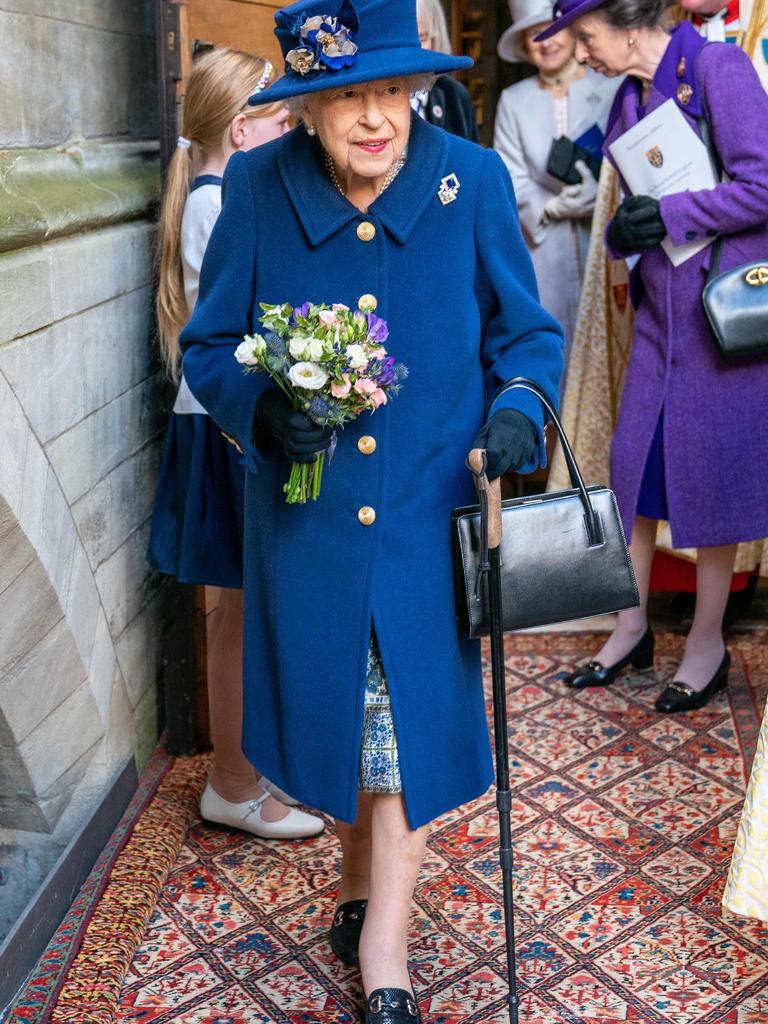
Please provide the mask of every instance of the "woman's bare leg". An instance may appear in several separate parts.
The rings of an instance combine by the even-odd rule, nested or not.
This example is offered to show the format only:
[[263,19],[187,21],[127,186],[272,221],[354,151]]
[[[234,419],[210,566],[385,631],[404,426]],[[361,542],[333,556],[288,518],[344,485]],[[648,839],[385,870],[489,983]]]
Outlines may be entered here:
[[695,691],[701,691],[716,672],[722,660],[725,648],[722,632],[722,622],[729,595],[736,553],[736,545],[699,548],[697,559],[697,584],[695,614],[687,640],[683,659],[674,678],[687,684]]
[[596,660],[606,667],[614,664],[624,658],[643,636],[648,627],[647,610],[651,570],[656,544],[657,521],[637,515],[632,534],[632,540],[629,547],[638,587],[640,602],[639,607],[623,610],[618,613],[616,625],[613,632],[596,656]]
[[352,825],[336,820],[336,828],[342,848],[342,861],[341,878],[337,902],[337,906],[352,900],[368,900],[370,880],[373,794],[360,792],[358,796],[358,810],[356,822]]
[[371,821],[371,869],[367,911],[360,942],[360,962],[364,992],[368,995],[377,988],[392,987],[411,991],[408,969],[408,928],[414,890],[423,859],[429,827],[412,830],[408,825],[402,795],[373,794]]
[[[216,793],[226,801],[240,803],[260,796],[259,774],[242,752],[243,700],[242,662],[243,658],[243,594],[241,590],[221,588],[218,606],[213,610],[207,661],[209,709],[214,754],[214,761],[209,780]],[[289,809],[270,796],[261,807],[261,814],[265,821],[278,821],[287,815]]]

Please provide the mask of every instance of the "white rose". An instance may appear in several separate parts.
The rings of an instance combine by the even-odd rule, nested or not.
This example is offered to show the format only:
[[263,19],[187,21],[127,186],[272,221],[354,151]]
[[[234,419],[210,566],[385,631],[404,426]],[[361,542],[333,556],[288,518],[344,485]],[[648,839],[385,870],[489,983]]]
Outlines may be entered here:
[[254,343],[254,339],[250,339],[242,342],[237,348],[235,352],[235,359],[242,365],[254,366],[259,364],[259,360],[256,356]]
[[361,369],[368,365],[368,359],[364,350],[360,345],[354,344],[346,347],[346,357],[352,369]]
[[305,362],[299,362],[293,365],[288,373],[288,377],[295,386],[309,390],[319,390],[327,383],[329,376],[320,366],[312,362],[307,361]]
[[325,344],[321,339],[315,338],[311,338],[308,342],[306,352],[307,350],[309,360],[316,362],[322,358],[325,352]]
[[291,356],[295,359],[303,359],[307,348],[307,338],[292,338],[289,343],[289,351]]

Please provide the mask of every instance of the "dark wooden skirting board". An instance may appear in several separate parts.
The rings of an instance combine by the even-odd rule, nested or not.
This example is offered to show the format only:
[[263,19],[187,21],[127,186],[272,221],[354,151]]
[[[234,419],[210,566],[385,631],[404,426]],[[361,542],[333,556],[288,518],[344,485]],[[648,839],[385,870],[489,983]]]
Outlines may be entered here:
[[115,774],[105,794],[86,822],[69,843],[30,902],[22,917],[18,920],[0,948],[0,1016],[37,962],[105,846],[137,788],[138,780],[135,760],[129,756]]

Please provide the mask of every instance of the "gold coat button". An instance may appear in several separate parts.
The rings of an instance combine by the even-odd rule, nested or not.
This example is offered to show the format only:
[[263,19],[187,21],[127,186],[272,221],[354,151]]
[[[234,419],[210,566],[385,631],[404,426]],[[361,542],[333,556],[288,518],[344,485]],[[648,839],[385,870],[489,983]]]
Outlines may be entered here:
[[366,456],[371,455],[376,451],[377,443],[375,439],[372,436],[366,435],[360,438],[357,445],[360,452]]
[[360,297],[358,304],[359,309],[364,312],[375,312],[378,306],[378,300],[373,294],[366,294]]
[[367,506],[362,506],[358,512],[358,518],[360,523],[365,526],[370,526],[375,522],[376,516],[375,510],[371,507]]
[[376,232],[376,228],[371,222],[363,221],[357,226],[357,235],[360,240],[364,242],[370,242],[375,238]]

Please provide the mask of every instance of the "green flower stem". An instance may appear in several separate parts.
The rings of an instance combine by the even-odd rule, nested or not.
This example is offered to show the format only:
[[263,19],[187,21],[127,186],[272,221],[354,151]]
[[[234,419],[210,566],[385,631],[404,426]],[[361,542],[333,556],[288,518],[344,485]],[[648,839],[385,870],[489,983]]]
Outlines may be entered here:
[[298,503],[305,504],[310,496],[314,501],[319,497],[325,460],[325,452],[321,452],[313,464],[293,463],[288,483],[283,488],[286,495],[286,502],[290,504]]

